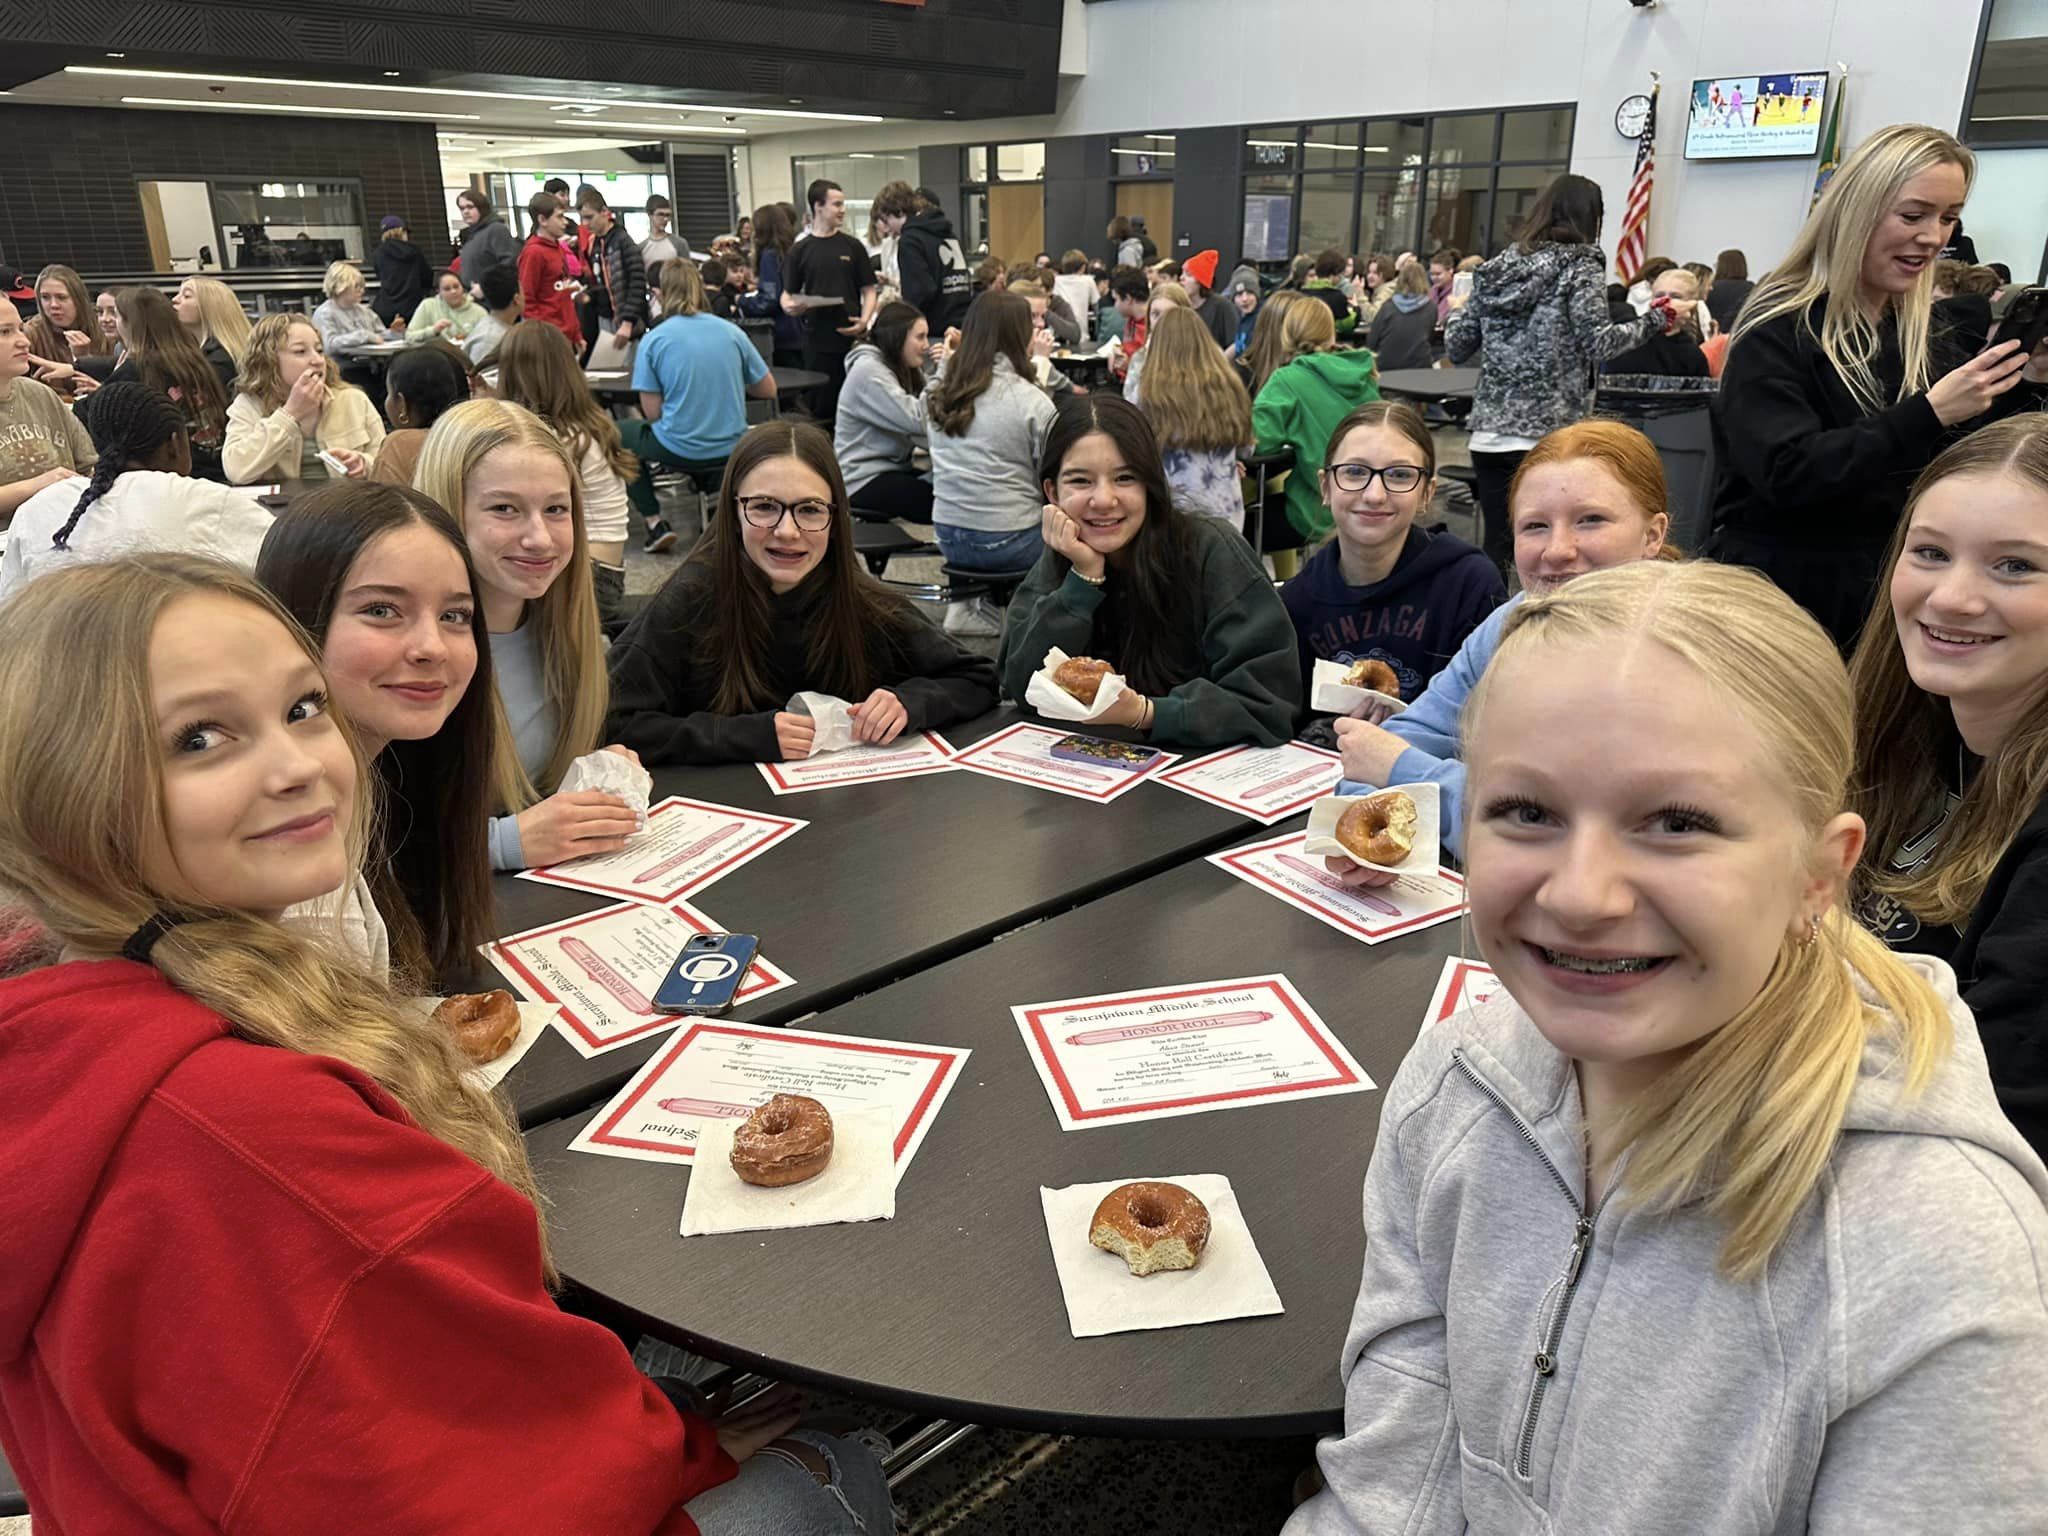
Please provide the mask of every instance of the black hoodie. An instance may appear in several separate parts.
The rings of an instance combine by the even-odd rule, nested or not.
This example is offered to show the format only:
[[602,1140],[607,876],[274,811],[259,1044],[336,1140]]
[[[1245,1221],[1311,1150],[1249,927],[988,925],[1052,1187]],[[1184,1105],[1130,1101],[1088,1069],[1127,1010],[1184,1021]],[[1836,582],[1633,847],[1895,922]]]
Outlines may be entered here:
[[898,263],[903,298],[924,312],[936,341],[948,327],[960,325],[973,298],[973,274],[947,216],[942,210],[934,209],[911,215],[899,236]]
[[394,237],[380,241],[372,254],[372,264],[379,280],[379,292],[370,306],[381,321],[390,326],[397,317],[411,315],[436,286],[436,275],[416,246],[406,239]]
[[1295,629],[1306,697],[1315,659],[1346,662],[1377,658],[1391,666],[1399,678],[1402,698],[1413,700],[1451,659],[1478,624],[1507,598],[1500,570],[1479,550],[1456,536],[1412,527],[1395,568],[1380,582],[1360,588],[1346,584],[1341,570],[1339,541],[1332,537],[1279,591]]

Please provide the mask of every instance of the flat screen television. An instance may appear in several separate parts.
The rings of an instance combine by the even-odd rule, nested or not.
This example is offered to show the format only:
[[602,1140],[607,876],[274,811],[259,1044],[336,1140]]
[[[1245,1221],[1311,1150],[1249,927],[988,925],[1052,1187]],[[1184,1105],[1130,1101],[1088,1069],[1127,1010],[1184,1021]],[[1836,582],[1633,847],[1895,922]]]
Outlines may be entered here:
[[1693,81],[1688,107],[1684,155],[1687,160],[1798,157],[1817,153],[1824,120],[1829,76],[1824,70],[1743,77],[1704,78]]

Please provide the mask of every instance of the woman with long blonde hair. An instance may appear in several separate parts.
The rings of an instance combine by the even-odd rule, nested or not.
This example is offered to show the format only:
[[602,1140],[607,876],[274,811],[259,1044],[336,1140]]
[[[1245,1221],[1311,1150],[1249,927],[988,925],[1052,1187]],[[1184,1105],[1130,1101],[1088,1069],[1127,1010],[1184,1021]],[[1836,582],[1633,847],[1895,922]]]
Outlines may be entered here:
[[2010,341],[1976,354],[1932,323],[1932,284],[1937,255],[1957,225],[1974,176],[1975,156],[1951,135],[1923,124],[1884,127],[1856,148],[1835,174],[1782,263],[1759,283],[1742,308],[1726,355],[1715,425],[1717,464],[1711,555],[1760,569],[1822,621],[1846,654],[1864,620],[1911,481],[1956,435],[2048,397],[2048,346],[2027,360]]
[[1887,558],[1888,591],[1869,617],[1851,663],[1859,722],[1856,808],[1869,824],[1873,855],[1857,881],[1858,915],[1894,948],[1938,955],[1952,964],[1983,1035],[1992,1078],[2008,1115],[2038,1151],[2048,1147],[2048,943],[2048,526],[2048,419],[2033,413],[1984,428],[1947,449],[1918,480]]
[[252,329],[238,380],[239,391],[229,405],[221,457],[229,484],[249,484],[266,478],[322,481],[330,477],[329,458],[350,478],[366,475],[385,436],[385,427],[368,395],[344,382],[334,362],[326,356],[319,330],[303,315],[278,313],[264,316]]
[[557,793],[570,762],[599,748],[609,699],[609,683],[591,578],[581,484],[568,449],[544,421],[520,405],[501,400],[470,400],[446,412],[428,433],[414,485],[448,510],[462,527],[478,575],[478,593],[490,638],[497,697],[494,754],[488,777],[501,815],[492,823],[492,860],[501,869],[544,865],[589,853],[615,851],[637,829],[633,817],[611,796]]
[[1145,356],[1149,358],[1136,399],[1158,438],[1163,465],[1175,505],[1185,512],[1217,518],[1241,530],[1245,514],[1238,464],[1252,442],[1250,401],[1229,362],[1197,312],[1189,307],[1168,307],[1149,332]]
[[1724,1536],[1767,1530],[2018,1530],[2036,1522],[2048,1467],[2036,1406],[2048,1356],[2048,1171],[1998,1110],[1970,1014],[1940,961],[1894,957],[1843,906],[1865,830],[1848,805],[1854,740],[1849,679],[1825,632],[1757,574],[1707,562],[1640,561],[1593,573],[1518,608],[1468,711],[1467,893],[1472,933],[1503,993],[1424,1031],[1387,1092],[1365,1185],[1365,1271],[1344,1349],[1346,1424],[1318,1453],[1329,1486],[1295,1513],[1285,1535],[1523,1527]]
[[[533,1177],[518,1133],[493,1095],[470,1086],[452,1033],[349,957],[278,914],[353,875],[371,834],[367,770],[350,728],[329,705],[320,656],[280,607],[248,578],[214,562],[161,555],[67,569],[38,582],[0,611],[0,859],[9,887],[0,987],[0,1118],[20,1131],[0,1182],[9,1260],[0,1273],[0,1422],[14,1470],[37,1512],[92,1531],[151,1526],[188,1531],[289,1530],[309,1536],[474,1526],[652,1532],[760,1529],[801,1496],[838,1514],[806,1458],[859,1467],[860,1448],[810,1435],[752,1462],[794,1419],[780,1403],[715,1424],[637,1374],[615,1335],[557,1307]],[[135,1369],[134,1340],[147,1338],[147,1370]],[[852,1530],[851,1517],[805,1528]]]
[[564,442],[576,464],[582,492],[595,593],[601,622],[609,622],[617,613],[624,597],[624,554],[629,525],[628,485],[642,473],[639,459],[624,447],[616,420],[597,402],[572,347],[555,328],[515,326],[505,336],[497,353],[499,397],[526,407],[549,425]]
[[246,352],[252,324],[233,290],[217,279],[198,277],[186,277],[171,300],[181,324],[190,332],[230,393],[234,390],[236,372]]

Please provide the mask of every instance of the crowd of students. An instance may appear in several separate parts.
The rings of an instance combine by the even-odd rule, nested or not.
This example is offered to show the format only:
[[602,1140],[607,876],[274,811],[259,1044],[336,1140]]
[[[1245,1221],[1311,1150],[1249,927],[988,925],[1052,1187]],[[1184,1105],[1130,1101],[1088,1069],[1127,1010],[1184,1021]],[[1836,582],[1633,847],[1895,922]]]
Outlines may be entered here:
[[[1564,176],[1494,258],[1320,260],[1270,297],[1202,252],[1172,270],[1088,269],[1079,252],[974,278],[936,201],[904,186],[875,201],[896,274],[844,232],[841,189],[815,184],[806,239],[768,206],[737,251],[811,362],[839,359],[831,423],[744,420],[774,380],[685,254],[648,262],[586,196],[587,259],[546,191],[517,262],[490,258],[497,216],[473,193],[459,269],[422,275],[406,330],[380,409],[326,354],[363,324],[361,273],[338,263],[319,313],[236,325],[206,281],[113,294],[108,328],[68,268],[43,272],[34,323],[1,299],[0,856],[13,904],[0,923],[0,1098],[44,1172],[0,1179],[12,1278],[0,1287],[0,1430],[33,1504],[57,1524],[412,1529],[445,1518],[650,1532],[892,1529],[873,1445],[798,1426],[780,1398],[736,1416],[638,1374],[614,1335],[555,1307],[543,1216],[517,1134],[407,997],[460,983],[493,925],[492,874],[622,847],[636,823],[617,796],[561,788],[572,761],[605,750],[654,766],[801,759],[815,739],[796,692],[842,696],[864,743],[968,721],[1024,691],[1052,647],[1107,660],[1130,685],[1101,723],[1176,749],[1334,739],[1349,792],[1429,782],[1502,998],[1427,1031],[1389,1088],[1366,1186],[1367,1260],[1344,1358],[1346,1420],[1290,1533],[1511,1524],[1535,1508],[1560,1529],[2024,1527],[2048,1489],[2031,1403],[2048,1355],[2048,1020],[2048,350],[1964,344],[1934,316],[1935,257],[1958,226],[1973,162],[1945,133],[1882,129],[1849,156],[1785,260],[1752,287],[1727,327],[1714,560],[1673,547],[1658,453],[1634,428],[1587,416],[1591,370],[1712,312],[1698,275],[1670,267],[1618,318],[1602,285],[1598,188]],[[1378,399],[1372,339],[1439,313],[1449,354],[1481,360],[1472,425],[1487,548],[1430,526],[1437,438],[1415,408]],[[1009,602],[934,622],[857,558],[854,509],[929,522],[949,563],[1024,576]],[[626,539],[664,529],[646,467],[698,474],[716,497],[704,534],[637,615],[621,611]],[[1242,455],[1292,447],[1279,539],[1308,553],[1283,583],[1243,534]],[[1079,389],[1049,367],[1057,312],[1124,325],[1122,387]],[[1320,722],[1306,706],[1318,660],[1390,665],[1408,707]],[[633,344],[639,419],[599,408],[580,359],[605,334]],[[596,317],[536,311],[528,277],[597,289]],[[236,483],[327,480],[277,516],[203,471]],[[467,344],[494,321],[495,384],[481,393]],[[195,1332],[209,1315],[250,1342],[224,1357]],[[1333,858],[1349,886],[1393,877]]]

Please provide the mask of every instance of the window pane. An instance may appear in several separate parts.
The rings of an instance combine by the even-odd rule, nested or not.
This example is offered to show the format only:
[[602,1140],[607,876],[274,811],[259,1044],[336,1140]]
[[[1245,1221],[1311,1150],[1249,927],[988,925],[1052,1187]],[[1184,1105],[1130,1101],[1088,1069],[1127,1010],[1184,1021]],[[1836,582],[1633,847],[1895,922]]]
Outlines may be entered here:
[[1367,254],[1377,251],[1390,257],[1415,248],[1419,215],[1421,173],[1413,168],[1399,171],[1368,171],[1365,177],[1360,222],[1360,251]]
[[1043,180],[1045,155],[1043,141],[998,146],[996,150],[996,176],[999,181],[1039,181]]
[[965,151],[965,160],[964,181],[971,183],[984,183],[989,180],[988,169],[988,150],[982,146],[970,146]]
[[1300,129],[1290,125],[1253,128],[1247,131],[1245,162],[1247,168],[1259,171],[1291,170],[1298,167],[1297,143]]
[[1294,253],[1295,245],[1292,229],[1292,205],[1293,179],[1285,176],[1253,176],[1247,178],[1244,202],[1243,258],[1256,264],[1284,268]]
[[1367,123],[1364,132],[1365,150],[1370,168],[1383,169],[1419,162],[1423,154],[1424,118],[1414,117],[1399,119],[1385,119]]
[[1303,167],[1308,170],[1349,170],[1358,163],[1358,124],[1312,124],[1304,130]]
[[1119,136],[1111,142],[1111,175],[1115,177],[1132,177],[1148,175],[1171,175],[1174,169],[1175,153],[1175,136],[1170,134],[1139,134]]
[[1505,113],[1503,117],[1500,157],[1502,161],[1533,161],[1552,162],[1569,161],[1575,109],[1565,108]]
[[[1972,144],[2038,144],[2048,141],[2048,10],[2036,0],[1993,0],[1964,138]],[[2016,254],[2031,267],[2035,254],[2023,251]]]
[[1341,175],[1307,175],[1302,178],[1299,249],[1311,254],[1331,247],[1349,254],[1352,248],[1354,183],[1349,173]]
[[1482,253],[1490,255],[1502,250],[1516,238],[1516,232],[1533,207],[1542,190],[1567,168],[1561,164],[1549,166],[1526,166],[1504,167],[1498,171],[1491,213],[1490,226]]
[[213,206],[220,218],[220,246],[231,266],[323,266],[333,260],[363,260],[363,216],[359,186],[356,182],[316,181],[264,182],[216,181],[213,185]]
[[962,216],[957,232],[967,254],[977,258],[984,252],[986,241],[986,193],[979,191],[964,193],[962,205]]
[[1432,164],[1464,162],[1485,162],[1493,159],[1495,113],[1483,113],[1437,116],[1432,123],[1430,158]]
[[1425,259],[1438,249],[1449,247],[1466,254],[1484,240],[1487,218],[1490,168],[1484,166],[1470,169],[1458,168],[1433,171],[1429,176],[1424,246],[1417,254]]

